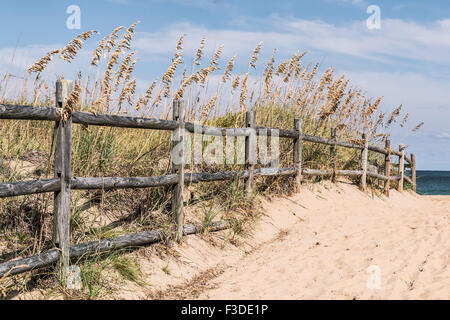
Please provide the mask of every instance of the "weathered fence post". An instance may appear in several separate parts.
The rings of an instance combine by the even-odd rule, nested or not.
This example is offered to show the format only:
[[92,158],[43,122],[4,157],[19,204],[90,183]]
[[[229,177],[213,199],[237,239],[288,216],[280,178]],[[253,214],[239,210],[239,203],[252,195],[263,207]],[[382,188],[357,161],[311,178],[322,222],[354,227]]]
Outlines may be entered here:
[[299,191],[300,191],[301,183],[303,178],[302,173],[302,139],[303,131],[302,127],[303,123],[302,124],[302,119],[298,118],[294,119],[294,128],[297,133],[298,133],[299,137],[294,140],[293,160],[295,169],[296,169],[296,183],[298,190]]
[[387,181],[385,183],[385,194],[388,198],[390,195],[391,173],[391,142],[390,140],[386,140],[386,142],[385,147],[387,151],[387,155],[385,155],[385,176],[387,177]]
[[183,196],[184,192],[184,175],[185,153],[184,135],[185,131],[183,100],[174,100],[173,105],[173,120],[178,121],[178,129],[175,130],[173,134],[172,141],[178,144],[173,143],[172,154],[172,172],[178,175],[178,181],[176,185],[174,185],[172,195],[172,209],[176,224],[177,229],[176,232],[176,241],[181,242],[182,241],[184,225],[184,219],[183,204],[184,200]]
[[411,176],[413,184],[413,191],[416,192],[417,190],[416,173],[416,159],[415,154],[411,154]]
[[336,173],[337,163],[336,165],[337,157],[337,133],[336,128],[331,128],[331,139],[334,143],[330,148],[330,157],[332,164],[331,162],[331,167],[333,171],[332,178],[332,182],[335,183],[336,181]]
[[404,183],[404,176],[405,164],[404,166],[405,158],[405,154],[404,149],[405,151],[405,146],[401,144],[400,146],[399,144],[399,150],[401,154],[399,157],[399,175],[400,177],[398,185],[398,191],[401,192],[403,191]]
[[248,177],[246,180],[246,187],[247,195],[250,199],[253,195],[254,179],[254,171],[256,160],[256,111],[246,111],[246,127],[253,129],[250,134],[246,136],[245,141],[245,159],[246,169],[248,172]]
[[[70,184],[71,176],[71,160],[72,138],[72,115],[69,113],[68,119],[56,121],[54,134],[55,140],[54,171],[54,177],[60,179],[61,186],[60,191],[54,193],[54,233],[53,233],[55,245],[60,249],[60,262],[59,264],[60,278],[63,284],[66,285],[68,271],[70,264],[70,225],[71,203],[71,188]],[[73,82],[68,80],[58,80],[56,83],[56,106],[62,112],[67,99],[73,89]]]
[[364,142],[364,147],[361,154],[361,164],[362,174],[360,186],[362,191],[366,191],[367,189],[367,171],[368,151],[368,142],[367,135],[364,133],[362,136],[363,144]]

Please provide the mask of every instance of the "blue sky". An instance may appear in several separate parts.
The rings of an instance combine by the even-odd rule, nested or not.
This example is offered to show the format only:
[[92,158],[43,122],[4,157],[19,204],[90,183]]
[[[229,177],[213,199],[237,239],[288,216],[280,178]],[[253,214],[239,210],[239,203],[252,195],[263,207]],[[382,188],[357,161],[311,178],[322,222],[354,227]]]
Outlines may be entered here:
[[[394,144],[403,143],[410,146],[408,150],[417,154],[419,169],[450,170],[450,1],[404,1],[328,0],[307,1],[291,0],[287,1],[163,0],[122,0],[68,1],[55,0],[51,1],[29,1],[1,2],[0,25],[2,29],[0,40],[0,76],[8,70],[16,42],[17,48],[12,73],[20,74],[22,68],[29,65],[49,50],[61,47],[80,32],[95,29],[105,35],[119,25],[127,26],[137,20],[142,21],[138,26],[134,45],[139,61],[136,67],[138,82],[143,87],[162,74],[169,64],[177,38],[182,34],[186,33],[185,52],[195,52],[202,35],[206,35],[209,54],[223,42],[224,46],[223,62],[235,54],[242,66],[246,65],[252,50],[259,41],[263,41],[259,73],[275,47],[278,51],[278,59],[286,58],[296,51],[308,51],[306,61],[321,62],[322,69],[333,65],[339,73],[345,72],[352,83],[365,89],[371,97],[384,96],[383,108],[390,110],[402,104],[410,114],[409,128],[393,131]],[[81,8],[81,30],[70,30],[66,28],[66,8],[74,3]],[[378,5],[381,10],[381,30],[368,30],[366,25],[368,5]],[[426,125],[416,134],[412,134],[411,127],[424,120]],[[87,45],[94,47],[98,38]]]

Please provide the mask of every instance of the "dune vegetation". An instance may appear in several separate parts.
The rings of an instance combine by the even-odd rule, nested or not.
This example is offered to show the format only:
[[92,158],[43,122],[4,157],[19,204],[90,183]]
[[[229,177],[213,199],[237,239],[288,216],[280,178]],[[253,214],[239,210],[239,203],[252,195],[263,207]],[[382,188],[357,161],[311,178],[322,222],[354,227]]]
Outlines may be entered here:
[[[245,72],[235,73],[236,55],[226,62],[221,59],[223,46],[219,46],[211,57],[205,57],[206,37],[202,38],[192,61],[185,60],[183,49],[184,34],[176,44],[173,57],[168,57],[168,70],[143,92],[138,92],[134,71],[138,64],[132,44],[137,22],[127,28],[120,27],[101,39],[94,51],[89,65],[78,73],[72,93],[67,104],[70,109],[96,113],[117,114],[170,119],[173,99],[184,99],[187,120],[217,127],[245,127],[245,111],[256,110],[256,125],[277,128],[292,129],[296,118],[303,118],[303,133],[330,138],[330,128],[336,128],[339,140],[361,143],[361,133],[367,133],[371,144],[383,145],[393,124],[405,127],[408,117],[401,105],[388,113],[381,111],[382,97],[370,99],[362,89],[352,86],[349,79],[329,67],[321,73],[319,64],[304,62],[307,53],[295,53],[289,58],[278,62],[276,49],[267,63],[258,61],[262,43],[256,45]],[[73,125],[73,176],[89,177],[166,175],[171,172],[170,158],[171,134],[163,131],[81,126]],[[170,230],[173,225],[170,208],[170,188],[161,187],[150,189],[103,191],[74,191],[72,198],[72,244],[110,237],[125,232],[153,228]],[[35,254],[52,247],[52,194],[0,199],[0,262]],[[0,180],[4,182],[52,177],[53,124],[44,122],[0,120]],[[241,233],[258,214],[258,208],[248,203],[243,190],[243,181],[204,183],[188,186],[187,221],[199,221],[207,224],[214,220],[233,221],[233,231]],[[96,31],[88,31],[71,40],[64,48],[54,49],[26,70],[20,94],[12,96],[9,92],[11,76],[7,73],[0,84],[1,104],[54,106],[54,79],[64,77],[51,67],[56,59],[71,63],[86,43],[99,36]],[[330,168],[330,147],[305,143],[302,156],[305,168]],[[256,192],[261,195],[269,195],[292,192],[294,181],[292,177],[266,177],[257,179]],[[359,169],[360,154],[358,150],[338,150],[337,168]],[[187,165],[187,171],[240,170],[242,165],[208,164]],[[292,166],[292,141],[280,139],[280,167]],[[138,273],[130,263],[114,255],[109,265],[132,278]],[[96,297],[95,285],[90,284],[89,271],[99,277],[92,263],[84,261],[83,282],[90,298]],[[371,164],[380,167],[384,159],[376,155],[370,155]]]

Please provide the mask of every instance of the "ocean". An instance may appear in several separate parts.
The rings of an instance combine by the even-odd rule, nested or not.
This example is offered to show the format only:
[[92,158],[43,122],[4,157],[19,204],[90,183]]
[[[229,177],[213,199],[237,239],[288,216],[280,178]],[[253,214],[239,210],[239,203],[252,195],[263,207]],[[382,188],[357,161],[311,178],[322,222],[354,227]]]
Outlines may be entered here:
[[422,195],[450,195],[450,171],[424,171],[418,170],[416,174],[417,174],[417,192]]

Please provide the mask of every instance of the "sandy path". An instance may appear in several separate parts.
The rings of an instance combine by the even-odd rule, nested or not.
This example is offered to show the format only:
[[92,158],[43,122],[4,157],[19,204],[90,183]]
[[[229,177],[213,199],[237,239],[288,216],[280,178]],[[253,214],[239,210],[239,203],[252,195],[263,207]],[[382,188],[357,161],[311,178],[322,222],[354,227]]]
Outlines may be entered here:
[[[129,257],[139,262],[146,285],[142,286],[127,280],[112,284],[112,293],[98,298],[105,299],[450,299],[450,197],[425,197],[392,191],[390,199],[374,197],[358,191],[356,187],[343,183],[336,185],[325,182],[304,187],[301,193],[289,198],[263,202],[267,214],[257,225],[252,236],[237,237],[237,243],[230,242],[230,231],[186,237],[182,244],[170,248],[160,245],[145,247],[137,252],[129,253]],[[37,289],[18,295],[15,299],[56,299],[64,297],[50,295],[44,290]],[[380,288],[376,288],[377,270]]]
[[[352,186],[340,184],[337,189],[321,187],[313,191],[307,190],[289,199],[279,199],[265,204],[268,216],[255,233],[255,243],[261,242],[256,238],[270,227],[279,229],[279,237],[257,248],[229,267],[217,277],[209,281],[198,298],[203,299],[430,299],[450,299],[450,270],[449,265],[450,243],[450,197],[421,197],[407,193],[401,194],[394,191],[389,199],[373,198],[358,191]],[[380,289],[376,289],[376,271],[380,271]],[[367,288],[368,281],[372,289]]]

